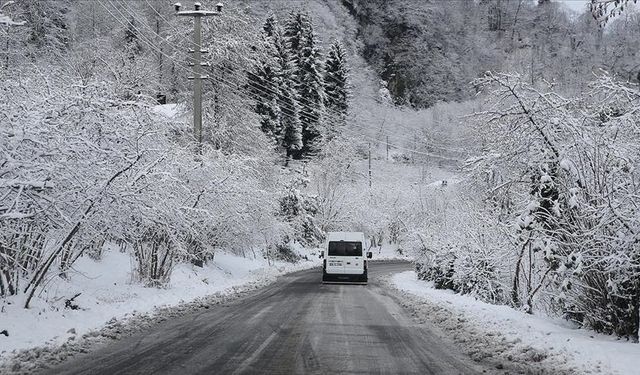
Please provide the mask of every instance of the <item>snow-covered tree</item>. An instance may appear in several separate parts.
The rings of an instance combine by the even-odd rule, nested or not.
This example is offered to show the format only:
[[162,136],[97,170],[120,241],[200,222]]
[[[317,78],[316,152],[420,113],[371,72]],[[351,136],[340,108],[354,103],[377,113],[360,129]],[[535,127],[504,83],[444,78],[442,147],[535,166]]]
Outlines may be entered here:
[[513,256],[512,302],[530,312],[543,291],[554,296],[550,302],[566,317],[598,330],[637,340],[638,325],[637,320],[639,286],[636,280],[639,265],[638,250],[635,245],[637,216],[626,209],[635,205],[637,155],[640,150],[631,140],[636,133],[638,92],[636,88],[618,83],[608,75],[601,76],[587,97],[566,98],[549,89],[535,88],[523,82],[520,77],[506,74],[489,74],[483,81],[491,91],[492,108],[482,113],[485,133],[489,136],[482,162],[476,165],[476,171],[483,173],[487,170],[498,170],[502,179],[488,186],[494,197],[511,197],[511,207],[502,220],[515,220],[514,230],[510,235],[515,246]]
[[260,117],[261,130],[278,146],[282,143],[282,131],[280,117],[280,104],[278,103],[280,96],[280,82],[282,75],[277,59],[277,53],[269,37],[265,37],[260,47],[260,56],[258,56],[254,69],[248,73],[248,87],[252,94],[256,103],[255,106],[255,111]]
[[306,14],[292,12],[287,22],[284,35],[286,39],[287,46],[291,54],[294,67],[294,74],[298,98],[301,103],[300,119],[302,124],[302,148],[296,158],[310,157],[318,153],[323,134],[324,94],[323,80],[321,69],[320,53],[317,44],[310,17]]
[[265,21],[263,36],[264,40],[257,52],[257,63],[253,71],[249,71],[247,85],[256,102],[256,113],[261,117],[261,128],[272,140],[279,150],[283,150],[287,161],[302,148],[302,140],[299,110],[290,55],[283,38],[281,29],[274,16]]
[[591,0],[589,6],[590,4],[590,10],[594,18],[603,25],[607,23],[608,21],[621,14],[633,4],[637,3],[637,0]]
[[281,115],[280,117],[282,133],[282,146],[286,151],[287,160],[298,154],[303,147],[302,128],[302,124],[300,120],[300,105],[298,101],[298,94],[295,82],[295,70],[293,65],[290,51],[287,47],[287,42],[280,27],[276,24],[272,31],[271,40],[276,53],[276,58],[280,69],[279,92],[280,96],[279,101]]
[[349,106],[349,100],[350,90],[348,77],[349,71],[346,60],[346,54],[342,45],[336,40],[331,46],[326,58],[324,70],[324,79],[325,107],[328,113],[327,126],[331,131],[336,132],[337,127],[345,124]]
[[277,21],[276,16],[272,14],[268,17],[267,18],[263,26],[263,31],[267,37],[273,37],[276,31],[275,29],[280,27]]
[[24,14],[26,25],[30,31],[28,42],[37,49],[46,48],[50,48],[52,52],[62,50],[68,47],[71,37],[69,32],[70,26],[69,14],[72,4],[66,0],[29,0],[19,3],[24,9]]

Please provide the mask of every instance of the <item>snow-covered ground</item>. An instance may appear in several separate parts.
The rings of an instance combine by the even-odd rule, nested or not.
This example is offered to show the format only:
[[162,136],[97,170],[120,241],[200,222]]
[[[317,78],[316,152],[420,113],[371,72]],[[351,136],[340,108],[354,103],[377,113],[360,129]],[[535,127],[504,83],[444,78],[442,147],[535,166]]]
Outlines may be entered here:
[[450,291],[434,289],[432,283],[416,279],[416,272],[408,271],[393,276],[391,280],[393,286],[409,294],[409,307],[413,309],[418,317],[435,323],[444,330],[449,332],[454,340],[476,359],[495,363],[498,368],[507,367],[511,364],[539,364],[541,369],[556,369],[551,373],[597,373],[627,375],[640,374],[640,345],[574,327],[569,322],[542,316],[529,315],[504,306],[491,305],[477,300],[472,297],[455,294]]
[[[8,337],[0,333],[0,363],[20,351],[38,346],[55,347],[86,336],[110,323],[142,315],[153,316],[157,311],[172,306],[187,304],[201,298],[215,294],[219,296],[231,295],[265,285],[273,281],[278,275],[321,265],[317,258],[318,251],[299,249],[300,255],[306,255],[308,259],[295,264],[282,262],[270,263],[261,257],[245,258],[222,252],[216,254],[214,261],[202,268],[180,263],[173,271],[170,285],[162,289],[145,287],[132,279],[131,272],[132,267],[130,255],[113,250],[106,252],[102,260],[98,261],[85,257],[78,260],[74,267],[79,271],[66,280],[56,277],[51,280],[43,293],[36,298],[29,309],[23,309],[24,296],[12,297],[0,301],[0,331],[6,330]],[[79,309],[65,308],[65,301],[79,293],[78,297],[72,301]]]
[[174,103],[168,103],[170,104],[157,105],[153,107],[153,111],[158,114],[171,119],[178,119],[185,116],[180,116],[180,111],[181,105]]
[[410,259],[398,245],[386,243],[379,247],[373,247],[368,250],[372,252],[373,256],[371,260],[373,261],[382,260],[386,260],[399,259],[408,260]]

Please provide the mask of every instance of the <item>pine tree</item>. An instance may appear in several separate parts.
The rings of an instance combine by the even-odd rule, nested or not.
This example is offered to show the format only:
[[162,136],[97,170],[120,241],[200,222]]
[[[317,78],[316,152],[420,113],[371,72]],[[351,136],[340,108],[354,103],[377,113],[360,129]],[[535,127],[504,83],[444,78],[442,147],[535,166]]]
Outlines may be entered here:
[[299,66],[300,54],[305,26],[307,22],[305,15],[291,11],[285,26],[284,35],[285,43],[291,54],[290,58],[294,66]]
[[340,43],[336,40],[331,46],[325,64],[324,84],[325,100],[325,106],[330,117],[327,126],[332,132],[336,132],[336,127],[345,124],[348,110],[349,85],[348,82],[348,69],[346,65],[346,55],[344,49]]
[[266,36],[269,37],[273,37],[276,28],[278,28],[277,21],[274,15],[270,15],[266,20],[264,25],[263,26],[263,30]]
[[273,30],[271,39],[279,66],[280,77],[279,84],[279,101],[281,113],[280,120],[280,126],[282,130],[282,136],[281,145],[286,151],[287,160],[296,155],[303,148],[302,133],[302,125],[300,119],[300,112],[298,100],[296,100],[298,96],[293,78],[294,72],[289,52],[286,46],[284,37],[280,28],[276,25]]
[[280,100],[282,104],[281,108],[282,114],[280,118],[283,131],[282,146],[286,151],[287,160],[295,156],[303,148],[302,125],[299,116],[299,112],[298,105],[295,99],[296,93],[294,88],[285,83],[281,89]]
[[30,30],[28,42],[38,48],[44,48],[58,50],[62,50],[68,47],[70,41],[69,22],[69,10],[71,7],[68,0],[27,0],[18,4],[23,7],[27,26]]
[[138,55],[142,54],[143,50],[143,46],[138,34],[141,26],[137,22],[136,18],[131,18],[128,23],[127,27],[124,31],[124,46],[131,60],[134,60]]
[[291,13],[285,31],[287,46],[291,54],[295,71],[294,75],[300,102],[303,103],[304,109],[300,114],[300,120],[302,124],[302,149],[294,156],[299,159],[317,154],[322,137],[322,114],[324,110],[324,96],[323,79],[320,69],[320,54],[316,42],[311,21],[308,15],[300,13]]
[[277,62],[275,49],[268,37],[265,36],[260,51],[263,55],[258,58],[253,70],[248,73],[248,87],[255,101],[255,111],[260,117],[260,121],[261,129],[276,145],[280,144],[281,136],[280,109],[278,104],[279,92],[279,81],[281,77],[280,68]]
[[288,160],[302,148],[301,126],[295,86],[292,79],[293,75],[289,53],[285,46],[281,28],[279,26],[275,17],[271,16],[266,21],[263,28],[263,34],[264,42],[261,50],[262,54],[254,68],[248,75],[249,83],[249,89],[256,102],[255,112],[261,117],[261,128],[285,154]]

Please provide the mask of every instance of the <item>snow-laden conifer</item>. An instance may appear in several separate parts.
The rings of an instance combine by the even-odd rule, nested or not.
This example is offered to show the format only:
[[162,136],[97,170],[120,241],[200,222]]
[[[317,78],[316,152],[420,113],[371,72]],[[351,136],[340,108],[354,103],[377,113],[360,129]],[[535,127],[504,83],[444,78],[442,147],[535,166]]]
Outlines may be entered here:
[[288,48],[291,54],[294,67],[294,74],[299,100],[302,104],[300,115],[302,126],[302,148],[296,157],[300,158],[312,156],[318,153],[323,134],[324,90],[320,54],[310,17],[306,14],[300,13],[291,13],[286,26],[285,33]]
[[[258,101],[256,110],[261,117],[262,130],[271,134],[273,139],[284,153],[287,161],[302,148],[302,126],[300,120],[300,112],[294,76],[295,71],[291,62],[291,56],[286,46],[282,31],[274,16],[268,18],[264,25],[265,47],[265,56],[261,64],[260,72],[253,79],[252,87]],[[258,77],[264,77],[258,81]]]
[[248,72],[248,86],[255,101],[255,111],[260,117],[260,123],[261,129],[276,145],[280,144],[281,135],[280,108],[278,103],[280,86],[279,82],[282,78],[280,67],[277,60],[277,52],[273,44],[268,36],[262,35],[259,51],[259,55],[255,63],[252,71]]
[[345,123],[349,105],[349,87],[348,76],[349,72],[346,61],[346,54],[344,49],[340,42],[336,40],[331,46],[326,58],[324,70],[324,79],[325,107],[328,113],[327,126],[329,132],[335,132],[337,127]]

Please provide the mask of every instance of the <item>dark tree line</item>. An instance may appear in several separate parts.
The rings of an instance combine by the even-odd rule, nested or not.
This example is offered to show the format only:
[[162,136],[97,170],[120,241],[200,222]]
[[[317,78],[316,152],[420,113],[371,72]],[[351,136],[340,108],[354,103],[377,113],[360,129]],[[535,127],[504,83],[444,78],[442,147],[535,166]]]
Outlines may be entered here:
[[317,155],[324,140],[333,136],[339,126],[345,123],[349,106],[348,101],[349,95],[348,72],[344,47],[337,41],[331,44],[327,57],[323,59],[310,16],[299,12],[291,12],[284,25],[280,25],[273,15],[266,19],[263,29],[261,45],[257,49],[259,54],[254,67],[248,74],[248,87],[255,100],[255,111],[261,118],[261,129],[272,140],[287,159],[304,159]]

